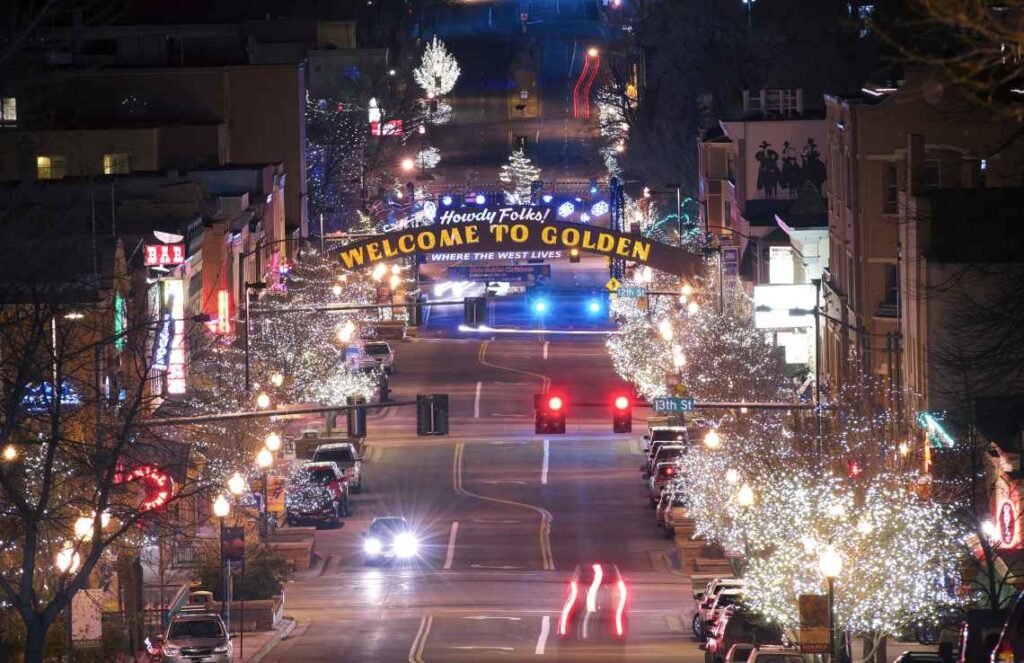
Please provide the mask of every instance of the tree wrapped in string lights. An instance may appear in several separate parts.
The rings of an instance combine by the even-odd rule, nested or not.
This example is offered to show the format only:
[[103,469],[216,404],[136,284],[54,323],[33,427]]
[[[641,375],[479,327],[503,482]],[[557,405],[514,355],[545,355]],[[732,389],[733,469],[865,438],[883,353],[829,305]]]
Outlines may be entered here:
[[345,364],[344,347],[358,341],[366,324],[377,317],[374,309],[341,311],[334,313],[324,309],[330,306],[357,306],[375,304],[376,291],[372,281],[364,275],[356,273],[335,274],[335,264],[326,257],[308,250],[302,252],[287,276],[287,294],[270,294],[254,309],[250,340],[253,365],[261,387],[272,390],[288,403],[316,402],[325,405],[344,405],[349,397],[371,398],[377,387],[380,376],[352,369]]
[[523,149],[519,148],[515,150],[509,155],[508,162],[502,166],[499,175],[499,180],[511,188],[505,192],[509,203],[525,203],[529,201],[531,190],[531,183],[540,178],[541,170],[525,154]]
[[444,43],[435,36],[430,43],[426,46],[420,66],[413,70],[413,79],[424,91],[428,98],[436,98],[448,94],[454,87],[460,75],[461,71],[456,59],[447,49]]

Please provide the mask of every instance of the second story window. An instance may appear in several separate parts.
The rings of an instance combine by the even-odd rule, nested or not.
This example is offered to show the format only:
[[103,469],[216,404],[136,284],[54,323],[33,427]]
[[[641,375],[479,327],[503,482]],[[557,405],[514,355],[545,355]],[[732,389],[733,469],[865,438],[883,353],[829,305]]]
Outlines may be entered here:
[[46,180],[62,179],[66,174],[66,160],[64,156],[58,155],[39,155],[37,158],[37,179]]
[[941,185],[940,168],[940,163],[938,159],[927,159],[923,161],[922,180],[923,187],[927,190],[939,189]]
[[898,213],[898,196],[897,173],[896,163],[886,162],[883,166],[883,213],[890,214],[894,214]]
[[9,126],[17,124],[17,102],[15,97],[0,97],[0,124]]
[[129,153],[111,153],[103,155],[103,171],[105,175],[122,174],[127,174],[131,172],[131,158]]

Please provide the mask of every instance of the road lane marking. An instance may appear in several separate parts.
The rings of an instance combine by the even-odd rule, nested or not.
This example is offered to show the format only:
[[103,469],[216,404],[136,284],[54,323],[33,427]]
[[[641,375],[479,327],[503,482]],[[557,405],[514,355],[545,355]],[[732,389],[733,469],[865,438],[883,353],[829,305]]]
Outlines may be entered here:
[[445,562],[443,568],[447,570],[451,568],[454,558],[456,538],[459,524],[458,521],[453,521],[452,523]]
[[514,647],[492,646],[483,646],[466,645],[462,646],[449,646],[448,649],[463,650],[479,650],[502,651],[514,651]]
[[535,650],[535,655],[543,655],[545,652],[546,644],[550,631],[550,615],[545,615],[542,617],[541,628]]
[[480,418],[480,403],[482,387],[482,382],[478,381],[476,385],[474,405],[474,418]]
[[543,359],[546,360],[548,359],[549,342],[545,341],[543,345]]
[[419,629],[410,648],[408,663],[425,663],[423,656],[423,652],[425,648],[428,635],[432,624],[433,616],[426,615],[421,618]]
[[501,524],[519,523],[523,522],[522,520],[512,519],[472,519],[472,522],[482,523]]
[[486,352],[491,341],[483,341],[480,345],[477,359],[480,364],[487,367],[508,371],[536,378],[541,380],[541,390],[543,394],[549,390],[551,381],[549,377],[541,374],[523,370],[516,368],[490,363],[486,358]]
[[517,621],[521,621],[522,617],[512,616],[504,616],[482,615],[475,615],[471,616],[466,616],[462,617],[463,619],[478,620],[500,620]]
[[521,566],[507,565],[493,565],[471,564],[470,567],[472,568],[494,570],[521,570],[525,568]]
[[548,480],[549,460],[549,450],[550,440],[546,438],[543,441],[543,458],[541,476],[541,484],[546,485]]
[[453,457],[452,480],[453,490],[456,494],[482,500],[530,509],[540,515],[539,542],[544,570],[555,570],[550,540],[551,524],[553,517],[550,511],[537,506],[509,500],[481,495],[465,489],[462,484],[462,476],[466,443],[460,442],[455,445]]

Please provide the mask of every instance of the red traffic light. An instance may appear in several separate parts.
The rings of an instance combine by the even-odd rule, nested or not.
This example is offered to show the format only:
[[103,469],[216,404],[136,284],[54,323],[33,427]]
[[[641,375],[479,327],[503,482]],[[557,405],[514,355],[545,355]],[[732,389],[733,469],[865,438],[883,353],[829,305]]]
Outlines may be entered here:
[[553,411],[557,411],[561,410],[564,404],[563,399],[559,396],[551,396],[548,401],[548,406],[549,410]]
[[620,395],[615,398],[614,403],[614,407],[618,410],[627,410],[630,406],[630,402],[629,398],[623,395]]

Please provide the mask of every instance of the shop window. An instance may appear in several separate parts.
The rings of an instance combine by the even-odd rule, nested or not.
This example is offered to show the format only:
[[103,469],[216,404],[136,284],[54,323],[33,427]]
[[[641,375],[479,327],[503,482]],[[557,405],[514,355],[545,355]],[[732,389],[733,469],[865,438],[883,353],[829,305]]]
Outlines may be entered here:
[[44,180],[49,180],[62,179],[66,174],[66,160],[64,156],[58,155],[39,155],[37,158],[37,179]]
[[13,125],[17,123],[17,102],[15,97],[0,97],[0,124],[7,125]]
[[131,158],[129,153],[111,153],[103,155],[103,171],[105,175],[123,174],[127,174],[131,172]]

